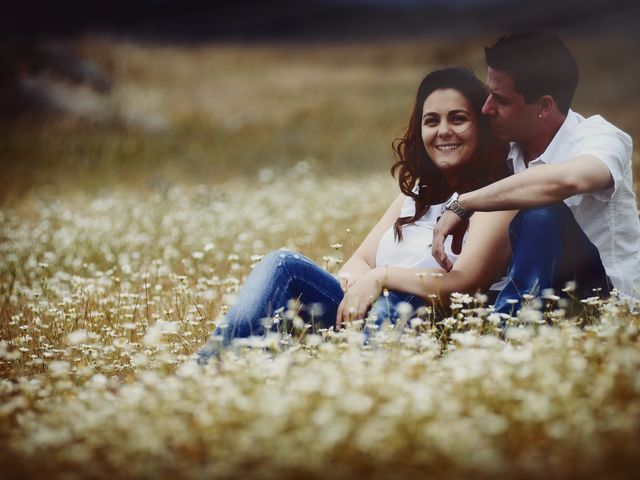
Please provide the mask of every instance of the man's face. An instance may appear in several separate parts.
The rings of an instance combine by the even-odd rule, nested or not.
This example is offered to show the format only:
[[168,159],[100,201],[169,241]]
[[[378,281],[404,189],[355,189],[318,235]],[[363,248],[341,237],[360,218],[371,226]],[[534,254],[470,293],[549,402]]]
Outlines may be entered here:
[[538,117],[538,107],[537,102],[527,105],[523,96],[515,90],[513,78],[508,73],[488,67],[487,82],[490,92],[481,112],[488,117],[493,130],[498,137],[504,140],[521,142],[526,141],[535,135]]

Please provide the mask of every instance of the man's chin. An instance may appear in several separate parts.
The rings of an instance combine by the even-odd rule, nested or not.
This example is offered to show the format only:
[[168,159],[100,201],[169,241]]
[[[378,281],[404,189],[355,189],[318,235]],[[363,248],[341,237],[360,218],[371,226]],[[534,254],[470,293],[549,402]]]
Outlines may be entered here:
[[507,141],[511,141],[511,135],[505,129],[498,126],[492,126],[492,131],[500,140]]

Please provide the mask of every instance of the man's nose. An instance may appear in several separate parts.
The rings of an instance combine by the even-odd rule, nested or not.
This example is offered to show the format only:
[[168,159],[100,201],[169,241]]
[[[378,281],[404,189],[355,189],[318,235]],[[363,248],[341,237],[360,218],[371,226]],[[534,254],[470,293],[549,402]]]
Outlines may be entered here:
[[490,116],[495,116],[496,112],[494,103],[492,98],[491,95],[486,99],[481,111],[483,115]]

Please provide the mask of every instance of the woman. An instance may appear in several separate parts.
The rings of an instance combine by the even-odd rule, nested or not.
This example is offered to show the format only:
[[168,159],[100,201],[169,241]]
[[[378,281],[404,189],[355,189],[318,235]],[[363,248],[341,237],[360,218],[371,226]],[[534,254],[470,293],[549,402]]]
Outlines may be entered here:
[[[379,324],[386,318],[397,319],[396,305],[405,301],[415,308],[424,304],[424,298],[436,294],[444,304],[453,292],[474,292],[487,289],[506,267],[510,254],[508,224],[513,216],[512,212],[478,212],[471,217],[463,249],[457,259],[447,244],[447,253],[454,261],[454,268],[446,274],[430,254],[433,229],[446,201],[455,193],[461,193],[481,187],[506,175],[506,146],[497,142],[491,135],[488,123],[480,112],[487,95],[484,85],[468,69],[448,68],[430,73],[421,82],[407,131],[393,146],[398,158],[391,171],[398,179],[401,192],[338,274],[338,279],[302,255],[286,251],[276,251],[266,255],[250,274],[226,317],[226,325],[218,327],[207,344],[198,354],[203,363],[234,338],[264,334],[265,327],[274,326],[273,316],[285,309],[290,299],[298,299],[302,305],[301,315],[318,327],[341,327],[349,320],[362,319],[369,311]],[[383,289],[389,292],[381,297]]]

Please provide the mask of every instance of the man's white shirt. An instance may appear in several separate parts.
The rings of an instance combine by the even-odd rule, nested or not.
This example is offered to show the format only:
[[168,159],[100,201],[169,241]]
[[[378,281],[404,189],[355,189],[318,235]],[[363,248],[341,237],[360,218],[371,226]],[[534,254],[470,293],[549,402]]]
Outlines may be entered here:
[[[598,115],[586,119],[577,113],[570,110],[564,122],[543,154],[539,157],[529,162],[529,167],[544,164],[557,164],[574,158],[580,155],[589,155],[599,158],[608,168],[614,181],[613,187],[601,191],[575,195],[564,200],[565,204],[570,207],[578,224],[598,250],[605,270],[611,281],[622,297],[631,300],[640,301],[640,223],[633,186],[632,173],[632,142],[631,137]],[[526,167],[521,149],[516,143],[512,143],[508,158],[514,173],[523,172]]]

